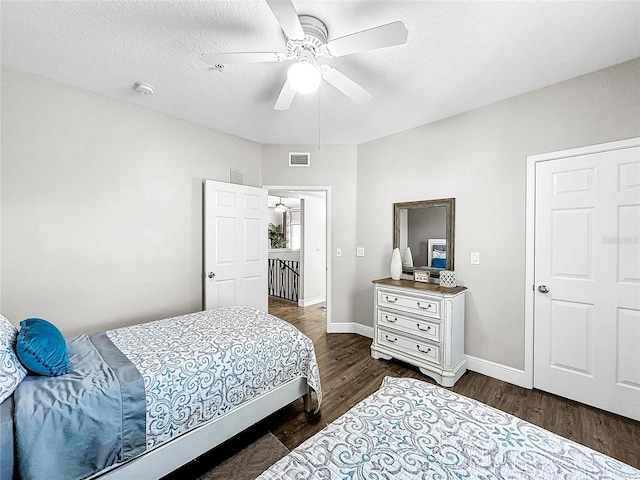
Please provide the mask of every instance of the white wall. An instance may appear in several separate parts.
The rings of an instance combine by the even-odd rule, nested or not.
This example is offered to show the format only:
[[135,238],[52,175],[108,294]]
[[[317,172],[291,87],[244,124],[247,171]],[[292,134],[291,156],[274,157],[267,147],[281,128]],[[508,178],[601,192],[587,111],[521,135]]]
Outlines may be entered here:
[[[331,232],[332,253],[331,258],[331,323],[353,322],[355,316],[353,298],[353,289],[356,272],[356,237],[355,220],[357,147],[352,145],[309,145],[262,145],[262,179],[264,185],[299,186],[331,186],[331,208],[330,215],[332,227]],[[311,152],[311,163],[309,167],[288,167],[288,152]],[[343,257],[335,257],[336,248],[342,248]]]
[[[355,282],[344,295],[352,296],[354,320],[365,325],[372,325],[373,299],[372,279],[388,276],[392,247],[393,203],[452,197],[456,197],[455,268],[459,284],[468,287],[466,306],[465,352],[469,355],[519,369],[524,367],[525,176],[527,155],[640,136],[640,59],[504,101],[441,121],[358,146],[357,195],[357,245],[366,247],[367,260],[358,263]],[[470,251],[480,251],[481,265],[470,265]]]
[[324,301],[326,294],[326,198],[307,196],[302,202],[303,228],[303,276],[301,294],[302,292],[301,305],[306,306]]
[[277,226],[279,225],[282,226],[283,221],[283,217],[282,213],[277,212],[273,209],[269,208],[268,211],[268,220],[269,224],[273,224]]
[[1,282],[2,313],[14,323],[32,315],[50,319],[67,335],[95,331],[202,309],[202,181],[206,178],[228,182],[230,168],[243,169],[245,184],[260,186],[260,149],[258,144],[36,76],[3,68],[1,81],[2,141],[2,198]]
[[296,261],[300,262],[300,250],[280,249],[270,249],[268,253],[268,259],[275,259]]

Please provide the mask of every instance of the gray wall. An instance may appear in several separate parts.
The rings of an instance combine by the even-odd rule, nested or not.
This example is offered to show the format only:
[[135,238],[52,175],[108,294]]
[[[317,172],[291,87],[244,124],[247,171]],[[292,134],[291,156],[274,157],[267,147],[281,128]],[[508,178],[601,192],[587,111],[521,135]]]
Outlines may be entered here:
[[230,167],[243,170],[246,184],[260,186],[260,145],[33,75],[2,68],[2,165],[1,219],[2,313],[15,323],[31,315],[50,319],[68,336],[202,309],[202,181],[206,178],[228,182]]
[[[458,284],[468,287],[466,306],[465,352],[472,356],[520,369],[524,367],[525,213],[526,159],[529,155],[640,136],[640,60],[631,62],[555,85],[447,119],[364,144],[358,147],[357,243],[367,248],[368,260],[358,264],[356,280],[353,286],[355,321],[371,326],[373,314],[373,293],[370,283],[372,279],[388,275],[392,244],[392,203],[452,197],[456,198],[455,263]],[[470,251],[480,251],[481,265],[470,265]]]
[[[319,148],[311,145],[262,145],[262,177],[263,185],[301,186],[331,186],[331,211],[327,212],[331,218],[331,239],[332,251],[331,260],[331,319],[333,323],[353,322],[357,315],[353,310],[354,304],[354,285],[356,270],[356,217],[356,183],[357,146],[323,145]],[[288,167],[288,152],[311,152],[310,167]],[[342,248],[343,257],[335,257],[336,248]],[[367,257],[358,257],[359,261]]]
[[[60,325],[66,335],[197,310],[201,305],[201,178],[227,180],[229,167],[243,169],[246,184],[332,186],[332,322],[355,322],[372,326],[373,304],[371,280],[388,276],[392,246],[393,202],[456,197],[456,270],[460,284],[469,287],[467,302],[466,353],[515,368],[523,368],[524,314],[525,171],[527,155],[640,136],[640,59],[427,125],[358,146],[259,145],[27,74],[2,69],[2,228],[0,264],[2,268],[2,313],[15,322],[29,315],[44,315]],[[310,168],[288,168],[288,151],[311,151]],[[481,265],[469,265],[470,251],[481,252]],[[355,257],[355,246],[366,247],[366,257]],[[334,256],[337,247],[342,248],[343,257]]]

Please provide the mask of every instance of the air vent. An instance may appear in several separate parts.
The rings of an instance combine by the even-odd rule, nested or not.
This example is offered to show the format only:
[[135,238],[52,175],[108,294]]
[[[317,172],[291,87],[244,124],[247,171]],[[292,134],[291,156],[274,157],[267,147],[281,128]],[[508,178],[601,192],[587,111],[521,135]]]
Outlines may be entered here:
[[306,152],[307,153],[297,152],[289,152],[289,166],[303,166],[305,167],[310,166],[310,153]]

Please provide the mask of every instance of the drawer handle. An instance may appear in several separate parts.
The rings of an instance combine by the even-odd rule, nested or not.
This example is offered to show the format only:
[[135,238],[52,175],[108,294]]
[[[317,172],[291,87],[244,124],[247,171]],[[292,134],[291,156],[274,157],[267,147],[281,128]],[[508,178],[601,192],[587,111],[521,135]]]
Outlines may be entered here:
[[418,309],[419,308],[423,310],[430,310],[433,306],[433,304],[428,303],[426,307],[422,306],[420,303],[421,302],[417,302]]
[[387,296],[385,296],[387,302],[390,303],[396,303],[398,299],[397,297],[392,300],[393,299],[391,299]]
[[425,328],[421,327],[420,324],[417,324],[417,328],[422,331],[428,332],[431,331],[432,327],[433,326],[428,326]]
[[386,340],[392,343],[396,342],[397,340],[397,338],[393,338],[393,339],[389,337],[389,336],[385,334],[385,336]]
[[395,317],[392,319],[390,319],[388,315],[385,315],[385,320],[391,323],[395,323],[397,321],[397,317]]
[[420,345],[417,345],[417,349],[422,353],[427,353],[427,354],[431,353],[432,349],[428,347],[426,351],[421,349]]

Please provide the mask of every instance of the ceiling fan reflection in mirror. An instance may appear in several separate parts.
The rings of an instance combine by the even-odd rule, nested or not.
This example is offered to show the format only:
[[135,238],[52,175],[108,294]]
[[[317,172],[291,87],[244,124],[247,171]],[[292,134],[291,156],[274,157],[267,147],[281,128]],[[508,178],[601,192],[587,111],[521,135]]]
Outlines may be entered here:
[[369,101],[372,96],[369,92],[338,70],[328,65],[318,63],[318,59],[340,57],[364,51],[377,49],[406,43],[408,32],[403,23],[398,21],[365,30],[332,40],[328,40],[328,30],[324,23],[317,18],[306,15],[298,15],[291,0],[266,0],[284,33],[286,42],[286,53],[270,52],[207,53],[202,55],[202,60],[211,65],[221,65],[235,63],[254,63],[295,61],[288,71],[287,77],[274,106],[274,110],[288,110],[296,93],[307,93],[317,90],[321,80],[325,80],[355,102],[363,104]]

